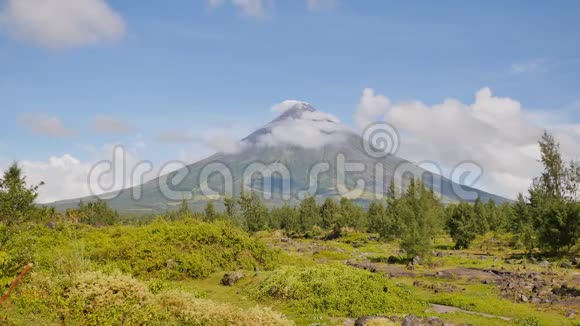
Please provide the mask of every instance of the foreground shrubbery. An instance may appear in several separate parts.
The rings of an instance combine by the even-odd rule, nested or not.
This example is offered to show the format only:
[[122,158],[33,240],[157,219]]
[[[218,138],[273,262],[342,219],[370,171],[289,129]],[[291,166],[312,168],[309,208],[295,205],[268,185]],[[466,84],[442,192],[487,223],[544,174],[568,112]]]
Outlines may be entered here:
[[225,221],[216,221],[212,223],[205,223],[190,219],[180,221],[168,222],[160,220],[141,226],[119,226],[100,228],[73,224],[59,225],[53,230],[41,225],[22,225],[19,231],[14,234],[4,247],[0,256],[0,275],[3,279],[3,285],[10,281],[25,264],[33,262],[37,271],[44,271],[55,275],[75,273],[81,271],[101,269],[105,271],[119,270],[124,273],[145,278],[175,279],[205,277],[213,272],[221,270],[234,270],[240,268],[251,269],[257,266],[268,269],[273,266],[277,253],[260,242],[249,237],[247,233]]
[[329,316],[347,316],[354,317],[377,314],[418,313],[424,311],[425,307],[422,303],[413,299],[408,291],[390,281],[386,276],[352,268],[341,265],[321,265],[309,267],[285,267],[274,272],[254,289],[253,295],[257,300],[271,299],[289,302],[304,313],[319,313]]
[[226,304],[200,298],[193,294],[174,290],[153,294],[147,285],[129,276],[116,273],[110,275],[99,272],[86,272],[72,275],[70,277],[56,276],[50,277],[44,274],[34,274],[32,279],[0,314],[0,323],[17,325],[33,324],[102,325],[276,325],[290,325],[291,323],[281,315],[267,308],[259,307],[245,310]]

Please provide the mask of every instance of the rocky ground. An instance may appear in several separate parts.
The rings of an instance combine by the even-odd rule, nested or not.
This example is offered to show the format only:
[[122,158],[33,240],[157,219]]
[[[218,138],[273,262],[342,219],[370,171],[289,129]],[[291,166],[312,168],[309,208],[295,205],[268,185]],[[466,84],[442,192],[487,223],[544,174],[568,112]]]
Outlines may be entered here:
[[[495,288],[498,296],[517,304],[532,305],[539,311],[557,311],[571,321],[578,320],[580,309],[580,259],[549,260],[533,257],[513,258],[514,252],[505,250],[499,240],[486,241],[473,251],[460,251],[445,249],[433,251],[430,261],[422,261],[417,257],[405,261],[403,253],[398,250],[396,246],[384,246],[372,239],[347,243],[353,250],[335,242],[313,240],[307,241],[282,237],[277,244],[287,252],[314,258],[323,263],[328,261],[337,260],[355,268],[363,269],[375,273],[383,273],[395,279],[410,283],[414,288],[436,295],[441,294],[463,294],[469,286],[481,284]],[[455,325],[443,317],[419,317],[410,315],[405,317],[395,316],[363,316],[357,319],[346,319],[343,325]],[[446,314],[463,313],[509,322],[510,317],[468,310],[453,306],[432,303],[427,311],[442,316]],[[343,255],[349,259],[341,259]]]

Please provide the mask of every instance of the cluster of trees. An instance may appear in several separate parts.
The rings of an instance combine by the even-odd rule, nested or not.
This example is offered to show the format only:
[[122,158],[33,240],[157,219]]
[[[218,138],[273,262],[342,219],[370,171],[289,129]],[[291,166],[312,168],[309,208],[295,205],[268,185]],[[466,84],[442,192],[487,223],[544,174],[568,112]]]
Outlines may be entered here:
[[120,216],[118,212],[112,209],[103,201],[90,202],[86,204],[81,200],[77,209],[67,209],[65,213],[67,220],[78,223],[90,224],[95,226],[112,225],[120,221]]
[[544,169],[540,177],[536,178],[528,191],[528,195],[519,194],[517,201],[511,205],[502,205],[499,209],[491,202],[484,206],[479,200],[473,205],[462,203],[448,206],[447,228],[456,243],[456,247],[467,247],[477,234],[482,234],[488,231],[503,231],[513,233],[518,240],[519,244],[531,251],[535,248],[554,253],[563,250],[569,251],[580,240],[580,205],[579,201],[580,189],[580,166],[574,161],[566,163],[561,154],[559,145],[551,135],[545,132],[539,142],[541,157],[540,161]]

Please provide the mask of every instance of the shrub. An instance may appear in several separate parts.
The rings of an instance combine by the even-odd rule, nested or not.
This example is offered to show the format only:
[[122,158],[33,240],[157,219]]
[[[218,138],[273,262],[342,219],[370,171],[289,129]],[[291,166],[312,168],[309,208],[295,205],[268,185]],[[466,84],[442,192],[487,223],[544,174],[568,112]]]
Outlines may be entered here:
[[146,278],[176,279],[205,277],[216,271],[242,268],[251,269],[256,266],[266,269],[273,268],[277,255],[277,251],[252,238],[244,231],[225,221],[216,221],[212,223],[205,223],[194,220],[187,220],[168,222],[162,220],[141,226],[114,226],[99,228],[83,225],[68,224],[61,230],[49,229],[41,225],[23,225],[20,231],[7,242],[0,258],[0,279],[11,279],[27,263],[33,262],[38,270],[56,274],[72,274],[85,271],[99,269],[106,271],[119,270],[124,273]]
[[182,292],[167,292],[160,295],[159,299],[159,306],[164,307],[169,314],[175,319],[179,325],[195,326],[216,325],[221,325],[225,326],[232,325],[293,325],[284,316],[268,308],[260,307],[251,308],[245,311],[231,305],[193,297],[189,294]]
[[356,317],[364,315],[395,313],[418,313],[424,310],[424,304],[413,300],[406,290],[394,284],[383,275],[377,274],[340,265],[320,265],[301,268],[293,267],[286,267],[275,271],[266,279],[252,290],[253,297],[260,300],[269,299],[290,301],[301,313],[323,313],[329,316],[343,316]]
[[290,325],[293,324],[282,315],[268,308],[256,307],[246,310],[229,305],[199,298],[197,293],[188,293],[174,290],[166,291],[155,294],[149,290],[148,285],[129,276],[117,273],[107,274],[100,272],[87,272],[74,275],[70,278],[66,277],[57,278],[35,273],[30,282],[4,306],[5,310],[0,313],[0,322],[11,325],[41,324],[46,325],[58,324],[73,325]]

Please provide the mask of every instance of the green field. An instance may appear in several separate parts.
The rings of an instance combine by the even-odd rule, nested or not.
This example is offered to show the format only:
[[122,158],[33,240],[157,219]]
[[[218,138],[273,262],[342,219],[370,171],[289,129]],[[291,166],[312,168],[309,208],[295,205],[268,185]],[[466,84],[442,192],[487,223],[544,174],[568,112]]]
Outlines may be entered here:
[[[507,259],[521,255],[520,251],[509,249],[510,235],[487,234],[476,239],[471,250],[453,250],[451,240],[445,237],[436,238],[434,255],[416,265],[408,265],[396,242],[377,241],[374,235],[345,229],[340,238],[324,240],[325,234],[309,239],[290,238],[282,231],[261,231],[251,235],[226,221],[207,223],[186,217],[172,221],[160,218],[146,224],[97,227],[60,221],[53,229],[40,224],[24,223],[1,250],[0,257],[3,285],[8,285],[28,262],[35,266],[1,307],[0,318],[3,323],[11,325],[114,325],[127,324],[222,325],[293,324],[352,325],[357,318],[367,315],[437,317],[457,324],[468,323],[476,325],[575,325],[579,320],[566,315],[578,309],[578,296],[560,297],[549,304],[524,302],[501,291],[501,279],[487,269],[516,273],[536,271],[539,279],[548,278],[578,290],[580,278],[576,269],[542,266],[525,258],[512,262]],[[230,271],[241,271],[245,276],[233,286],[221,285],[221,276]],[[432,304],[460,308],[448,313],[438,312]]]

